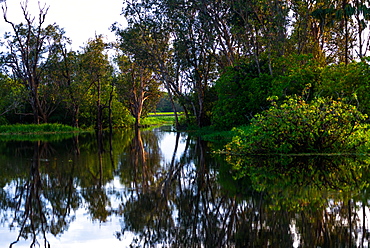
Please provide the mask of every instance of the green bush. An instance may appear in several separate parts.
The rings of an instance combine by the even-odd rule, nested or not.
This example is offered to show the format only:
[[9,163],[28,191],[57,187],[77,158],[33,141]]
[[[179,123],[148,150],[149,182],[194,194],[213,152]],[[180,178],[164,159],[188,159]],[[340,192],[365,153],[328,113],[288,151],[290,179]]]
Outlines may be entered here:
[[355,106],[349,105],[339,100],[333,100],[329,98],[315,98],[309,103],[305,101],[302,97],[294,96],[286,100],[279,106],[274,101],[271,108],[256,115],[248,128],[240,128],[236,130],[238,133],[226,147],[228,152],[244,154],[266,154],[289,153],[343,153],[364,151],[365,145],[368,139],[367,135],[368,125],[363,123],[367,117],[359,112]]
[[244,61],[233,67],[227,68],[216,82],[215,87],[218,99],[213,108],[212,124],[219,129],[227,130],[250,122],[254,115],[269,107],[269,103],[266,99],[270,96],[276,95],[282,98],[288,95],[298,94],[303,91],[309,81],[313,86],[310,90],[314,92],[316,86],[320,80],[321,67],[311,56],[305,55],[292,55],[280,57],[273,62],[273,73],[272,75],[266,63],[262,62],[258,67],[254,62]]
[[355,105],[361,112],[370,115],[370,96],[368,93],[370,89],[370,62],[368,57],[362,61],[349,63],[348,65],[344,64],[336,64],[324,67],[320,76],[321,83],[316,84],[316,91],[321,96],[336,97],[340,97],[347,103]]
[[242,125],[249,122],[252,117],[263,109],[268,107],[267,97],[272,94],[271,87],[272,76],[267,73],[260,73],[254,63],[241,63],[240,65],[227,69],[215,83],[215,89],[217,93],[217,100],[213,108],[212,124],[219,129],[229,130],[233,127]]

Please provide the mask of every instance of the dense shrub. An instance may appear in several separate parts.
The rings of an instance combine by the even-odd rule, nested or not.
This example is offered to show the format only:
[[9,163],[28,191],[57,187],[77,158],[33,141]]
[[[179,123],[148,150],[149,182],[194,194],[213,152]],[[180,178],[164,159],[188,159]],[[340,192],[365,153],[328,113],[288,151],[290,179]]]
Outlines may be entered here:
[[329,98],[316,98],[308,103],[301,97],[294,96],[286,100],[280,105],[274,103],[271,108],[256,115],[248,128],[244,128],[237,129],[238,133],[227,146],[227,151],[235,153],[252,154],[283,153],[315,153],[348,152],[359,152],[363,148],[367,141],[366,131],[368,130],[368,125],[362,122],[368,117],[360,113],[355,106],[349,105],[339,100],[333,100]]
[[370,69],[369,58],[359,62],[353,62],[347,65],[346,64],[330,65],[322,69],[320,82],[316,86],[316,91],[320,96],[335,97],[335,98],[340,97],[347,103],[355,105],[361,112],[370,115],[370,97],[369,93],[370,87]]
[[224,130],[247,123],[255,114],[268,107],[267,97],[272,94],[270,89],[272,89],[271,84],[272,77],[266,73],[259,73],[256,66],[252,63],[247,64],[241,64],[225,71],[216,82],[215,87],[218,99],[213,109],[212,124],[217,127]]
[[288,95],[300,94],[309,82],[313,86],[310,88],[312,96],[316,86],[320,80],[321,68],[319,64],[314,60],[312,56],[304,55],[292,55],[280,57],[273,62],[273,74],[264,62],[258,66],[253,62],[243,62],[236,66],[225,70],[224,72],[216,82],[215,87],[218,98],[213,110],[213,125],[221,129],[230,129],[250,122],[254,115],[269,107],[268,97],[276,95],[282,99]]

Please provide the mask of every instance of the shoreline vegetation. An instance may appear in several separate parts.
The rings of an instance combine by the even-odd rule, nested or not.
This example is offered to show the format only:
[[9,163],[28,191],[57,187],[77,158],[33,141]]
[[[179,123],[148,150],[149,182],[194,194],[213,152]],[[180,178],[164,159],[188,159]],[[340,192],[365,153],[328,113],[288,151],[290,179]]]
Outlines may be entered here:
[[53,123],[48,123],[46,124],[26,124],[4,125],[0,125],[0,135],[23,135],[42,134],[46,134],[67,133],[71,133],[82,132],[85,130],[66,125]]
[[[146,127],[158,126],[169,125],[174,125],[175,119],[175,117],[174,112],[158,112],[154,113],[149,113],[148,116],[147,116],[141,120],[140,125],[145,128]],[[182,116],[183,114],[184,113],[178,112],[178,116]]]
[[[88,132],[92,128],[77,128],[67,125],[55,123],[46,123],[44,124],[18,124],[4,125],[0,125],[0,136],[7,136],[30,135],[48,135],[66,133],[75,133]],[[162,125],[173,125],[174,121],[174,112],[158,112],[156,113],[150,113],[147,117],[142,120],[142,126],[146,127]],[[178,114],[181,115],[181,113]]]
[[[22,124],[0,125],[0,140],[39,140],[48,140],[52,139],[51,136],[58,136],[73,135],[77,133],[90,132],[92,129],[79,128],[75,128],[71,126],[55,123],[48,123],[46,124]],[[235,132],[230,130],[228,131],[223,131],[217,130],[211,127],[206,127],[200,128],[193,126],[185,129],[191,134],[200,137],[206,141],[221,143],[226,144],[231,141]],[[159,126],[174,125],[174,112],[157,112],[155,113],[150,113],[147,117],[142,119],[141,124],[142,128],[154,127]],[[184,114],[180,112],[178,114],[180,118]]]
[[0,125],[0,141],[51,141],[60,140],[68,138],[71,138],[77,134],[80,133],[86,132],[86,130],[69,126],[67,125],[52,123],[45,124],[26,124],[4,125]]

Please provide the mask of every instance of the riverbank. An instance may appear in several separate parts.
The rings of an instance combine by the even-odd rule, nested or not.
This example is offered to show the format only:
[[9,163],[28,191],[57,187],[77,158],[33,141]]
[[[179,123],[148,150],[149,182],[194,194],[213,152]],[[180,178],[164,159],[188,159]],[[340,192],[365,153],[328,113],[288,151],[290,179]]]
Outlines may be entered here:
[[45,134],[75,132],[81,132],[82,130],[78,128],[73,127],[66,125],[58,124],[52,123],[54,124],[26,124],[4,125],[0,125],[0,135],[12,135],[33,134]]

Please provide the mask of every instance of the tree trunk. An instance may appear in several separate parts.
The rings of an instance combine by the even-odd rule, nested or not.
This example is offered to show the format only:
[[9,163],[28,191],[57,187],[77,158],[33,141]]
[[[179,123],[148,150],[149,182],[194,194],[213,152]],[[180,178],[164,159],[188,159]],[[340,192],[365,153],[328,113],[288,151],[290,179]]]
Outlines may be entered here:
[[77,128],[79,128],[79,105],[75,104],[73,106],[73,126]]
[[101,97],[101,84],[99,79],[98,78],[97,87],[98,95],[97,104],[97,110],[96,125],[96,129],[98,132],[102,132],[103,129],[102,124],[102,114]]

